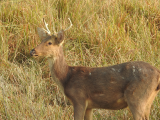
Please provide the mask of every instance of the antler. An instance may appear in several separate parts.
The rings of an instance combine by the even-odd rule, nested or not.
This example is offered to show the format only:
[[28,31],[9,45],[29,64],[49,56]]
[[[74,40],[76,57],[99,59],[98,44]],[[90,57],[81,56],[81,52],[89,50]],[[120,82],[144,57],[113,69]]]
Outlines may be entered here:
[[73,24],[72,23],[70,19],[71,18],[68,18],[70,22],[70,26],[63,31],[65,31],[71,28]]
[[[47,30],[43,29],[50,35],[51,34],[50,29],[49,31],[48,25],[45,21],[45,19],[43,17],[43,21],[45,25],[46,29]],[[70,26],[63,31],[65,31],[71,28],[73,25],[69,17],[68,19],[70,22]],[[56,34],[58,33],[56,32],[54,27],[53,27],[55,35]]]
[[55,29],[54,24],[53,26],[54,33],[56,36],[57,33]]
[[44,17],[43,20],[43,21],[45,25],[46,29],[47,30],[43,29],[50,35],[51,34],[50,29],[49,31],[48,25],[45,21]]

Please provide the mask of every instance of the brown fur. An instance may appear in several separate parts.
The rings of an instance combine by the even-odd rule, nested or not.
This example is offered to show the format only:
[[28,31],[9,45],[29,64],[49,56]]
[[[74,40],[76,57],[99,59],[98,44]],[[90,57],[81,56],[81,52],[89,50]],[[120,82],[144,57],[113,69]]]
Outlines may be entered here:
[[[113,110],[117,110],[129,107],[132,113],[135,120],[149,120],[150,108],[152,103],[160,88],[160,71],[154,67],[147,63],[140,61],[132,62],[128,62],[112,66],[106,67],[99,67],[95,68],[76,66],[77,67],[72,66],[68,66],[65,61],[62,48],[60,44],[63,40],[64,36],[63,30],[59,32],[58,37],[50,37],[44,32],[46,36],[42,35],[39,36],[42,38],[42,43],[31,51],[31,55],[35,56],[39,56],[48,57],[50,69],[52,77],[64,93],[73,104],[74,110],[74,120],[92,120],[92,108],[100,108]],[[48,42],[52,42],[51,46]]]

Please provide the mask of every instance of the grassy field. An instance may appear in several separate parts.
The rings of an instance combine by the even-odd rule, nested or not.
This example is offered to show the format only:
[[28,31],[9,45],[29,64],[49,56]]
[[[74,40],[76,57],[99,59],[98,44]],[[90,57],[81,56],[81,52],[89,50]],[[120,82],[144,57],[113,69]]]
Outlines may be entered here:
[[[71,105],[67,105],[64,101],[64,98],[54,82],[50,78],[50,73],[46,59],[33,59],[29,54],[30,50],[34,48],[40,41],[36,29],[38,27],[44,27],[43,17],[49,25],[49,27],[52,32],[67,28],[70,24],[67,18],[70,18],[73,24],[72,28],[66,32],[65,36],[64,51],[67,63],[70,65],[80,65],[93,67],[108,66],[129,61],[136,61],[138,60],[147,62],[160,69],[160,0],[79,0],[1,0],[0,3],[0,119],[9,120],[35,120],[33,119],[41,120],[45,119],[50,120],[73,120],[73,109]],[[94,110],[94,114],[93,116],[94,120],[133,120],[132,115],[128,108],[116,111],[106,110]],[[156,120],[160,119],[160,92],[152,104],[150,119],[152,120]]]

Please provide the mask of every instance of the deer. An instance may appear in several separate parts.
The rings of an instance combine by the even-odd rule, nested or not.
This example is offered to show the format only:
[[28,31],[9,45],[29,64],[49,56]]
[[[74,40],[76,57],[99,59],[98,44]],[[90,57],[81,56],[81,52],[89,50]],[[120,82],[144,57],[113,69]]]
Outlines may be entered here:
[[108,66],[102,67],[96,67],[74,66],[70,66],[66,63],[63,51],[62,45],[64,41],[64,37],[65,31],[69,29],[73,25],[71,23],[70,27],[64,30],[60,30],[57,34],[51,34],[48,28],[48,24],[44,21],[46,29],[37,27],[38,34],[42,42],[36,47],[30,51],[30,55],[34,57],[43,57],[48,59],[51,76],[60,89],[62,91],[72,104],[74,109],[74,120],[92,120],[93,109],[99,109],[118,110],[123,109],[127,107],[129,108],[133,116],[133,120],[149,120],[150,110],[153,101],[158,93],[160,89],[160,70],[159,70],[148,63],[141,61],[131,61],[115,65]]

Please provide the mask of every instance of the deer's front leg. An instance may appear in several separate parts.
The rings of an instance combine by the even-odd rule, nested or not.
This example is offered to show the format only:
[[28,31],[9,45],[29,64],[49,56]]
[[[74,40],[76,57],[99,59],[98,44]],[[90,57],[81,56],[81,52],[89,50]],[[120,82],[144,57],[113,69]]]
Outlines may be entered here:
[[81,101],[82,102],[78,102],[74,103],[74,120],[84,120],[85,113],[86,109],[86,103]]
[[84,120],[92,120],[92,109],[86,109],[85,113]]

